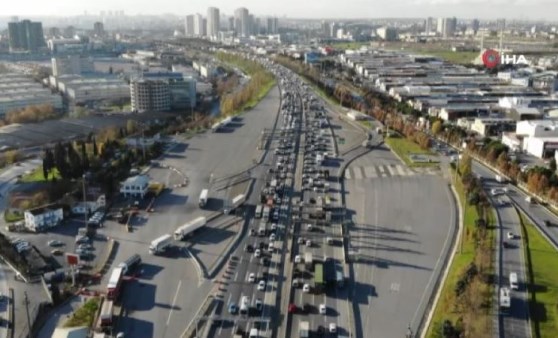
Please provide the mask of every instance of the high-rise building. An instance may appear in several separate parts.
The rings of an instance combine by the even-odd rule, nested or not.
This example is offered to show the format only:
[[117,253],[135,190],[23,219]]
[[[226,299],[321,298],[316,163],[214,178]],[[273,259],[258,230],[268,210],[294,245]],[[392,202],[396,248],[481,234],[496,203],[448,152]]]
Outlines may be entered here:
[[190,77],[185,77],[180,73],[168,72],[170,73],[145,73],[139,78],[132,80],[130,84],[130,93],[132,108],[133,111],[141,112],[152,111],[167,111],[173,109],[190,109],[196,106],[196,81]]
[[251,34],[250,29],[251,25],[250,20],[250,16],[249,11],[245,8],[239,8],[235,10],[235,33],[239,36],[243,37],[247,37]]
[[218,8],[213,7],[209,7],[207,11],[207,34],[210,38],[214,38],[218,36],[218,33],[220,29],[220,13]]
[[325,21],[322,21],[321,26],[322,35],[325,37],[331,37],[331,27],[329,23]]
[[195,19],[193,18],[196,16],[192,15],[187,15],[185,21],[185,36],[194,36],[194,23]]
[[76,30],[74,26],[66,26],[68,27],[64,28],[63,35],[66,38],[74,38],[74,37],[76,34]]
[[259,35],[261,32],[261,19],[259,18],[255,18],[254,23],[253,30],[254,34]]
[[94,25],[94,34],[99,37],[104,36],[104,24],[101,22],[95,22]]
[[198,13],[194,15],[194,35],[200,37],[200,36],[204,36],[204,19],[202,15]]
[[432,27],[433,22],[433,18],[429,17],[425,20],[425,35],[430,35],[433,30]]
[[474,35],[476,35],[479,30],[480,26],[480,23],[478,19],[473,19],[472,22],[472,28],[471,26]]
[[396,29],[391,27],[381,27],[376,30],[377,35],[385,41],[393,41],[397,40],[398,36],[398,33]]
[[228,30],[233,31],[235,30],[235,20],[234,16],[232,16],[228,18]]
[[501,19],[497,19],[496,26],[498,32],[504,31],[506,28],[506,19],[504,18],[499,18]]
[[438,18],[437,25],[437,31],[441,36],[446,38],[449,37],[453,37],[455,34],[457,27],[457,20],[454,16],[453,18]]
[[268,34],[277,34],[278,32],[278,18],[274,17],[275,18],[267,18],[267,30]]
[[41,22],[33,22],[29,20],[24,20],[20,22],[12,22],[8,23],[9,46],[11,51],[15,51],[19,50],[35,52],[41,47],[45,46],[45,41]]
[[337,30],[339,29],[339,25],[336,23],[334,22],[330,24],[330,37],[336,37],[337,35]]

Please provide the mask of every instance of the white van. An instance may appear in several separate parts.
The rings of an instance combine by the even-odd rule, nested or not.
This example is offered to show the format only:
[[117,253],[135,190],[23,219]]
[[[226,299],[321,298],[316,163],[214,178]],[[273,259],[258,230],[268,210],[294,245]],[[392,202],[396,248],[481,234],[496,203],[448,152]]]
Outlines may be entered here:
[[509,275],[510,288],[513,290],[518,290],[519,288],[518,281],[518,277],[517,273],[513,272]]
[[249,307],[250,303],[249,299],[247,296],[243,296],[241,299],[240,306],[240,314],[248,314]]

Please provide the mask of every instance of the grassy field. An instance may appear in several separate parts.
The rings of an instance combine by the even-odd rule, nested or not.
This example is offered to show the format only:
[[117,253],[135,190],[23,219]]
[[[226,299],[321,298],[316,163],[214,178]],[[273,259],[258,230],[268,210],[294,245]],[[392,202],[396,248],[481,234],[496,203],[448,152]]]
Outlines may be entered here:
[[523,225],[523,237],[527,269],[529,276],[528,290],[529,294],[529,308],[533,337],[555,337],[558,329],[558,253],[525,216],[520,214]]
[[415,143],[405,138],[401,137],[387,137],[384,141],[408,166],[413,167],[427,167],[438,166],[438,163],[413,163],[409,157],[410,154],[417,154],[434,155],[433,153],[427,150],[423,149]]
[[234,113],[233,115],[237,115],[246,110],[248,110],[254,108],[267,94],[276,83],[275,79],[271,81],[266,85],[262,87],[261,88],[257,95],[247,102],[239,111]]
[[[30,173],[21,177],[20,181],[25,183],[36,182],[41,182],[45,181],[45,178],[43,174],[43,170],[42,165],[34,170]],[[49,180],[53,178],[54,177],[58,179],[60,178],[60,174],[56,168],[54,168],[49,174],[48,176]]]
[[91,298],[81,307],[74,312],[70,319],[65,322],[64,327],[75,327],[84,326],[91,327],[93,324],[93,322],[96,312],[100,305],[100,301],[99,298]]
[[[473,234],[476,227],[475,221],[478,217],[476,207],[466,204],[465,191],[460,179],[454,180],[454,185],[458,195],[459,201],[463,209],[463,232],[461,238],[457,238],[458,244],[458,248],[450,267],[445,283],[442,287],[440,298],[434,311],[430,327],[428,329],[426,337],[431,338],[441,338],[441,327],[444,320],[449,319],[454,323],[462,314],[454,310],[458,301],[455,294],[454,289],[459,279],[463,274],[467,267],[475,258],[476,245]],[[482,323],[490,320],[489,315],[480,313],[478,314],[478,322]],[[489,231],[489,240],[494,244],[494,231]]]

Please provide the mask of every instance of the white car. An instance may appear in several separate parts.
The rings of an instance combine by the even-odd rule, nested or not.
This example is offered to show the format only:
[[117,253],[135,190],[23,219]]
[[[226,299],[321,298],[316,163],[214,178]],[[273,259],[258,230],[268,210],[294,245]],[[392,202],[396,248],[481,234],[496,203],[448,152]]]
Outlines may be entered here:
[[515,236],[512,232],[508,232],[507,234],[507,238],[510,239],[514,239],[515,237]]
[[330,323],[329,326],[329,332],[332,333],[336,333],[337,331],[337,327],[335,323]]
[[500,195],[505,193],[505,190],[501,188],[493,188],[491,191],[491,195],[494,196]]
[[296,255],[294,261],[296,263],[301,263],[302,259],[300,255]]
[[327,311],[326,305],[324,304],[320,304],[319,307],[319,313],[325,315]]
[[250,283],[254,283],[256,279],[255,273],[250,273],[248,279],[248,280]]
[[312,245],[312,241],[310,240],[306,240],[306,246],[311,247]]
[[271,242],[275,241],[276,237],[275,234],[271,234],[269,238],[270,242]]
[[308,284],[304,284],[303,288],[303,292],[306,293],[310,293],[310,285]]
[[261,252],[260,249],[256,249],[254,253],[254,255],[257,259],[258,258],[261,256]]
[[50,246],[53,247],[60,246],[64,245],[64,243],[58,240],[50,240],[46,243]]
[[266,287],[266,282],[263,280],[261,280],[258,284],[257,290],[258,289],[260,291],[265,291]]

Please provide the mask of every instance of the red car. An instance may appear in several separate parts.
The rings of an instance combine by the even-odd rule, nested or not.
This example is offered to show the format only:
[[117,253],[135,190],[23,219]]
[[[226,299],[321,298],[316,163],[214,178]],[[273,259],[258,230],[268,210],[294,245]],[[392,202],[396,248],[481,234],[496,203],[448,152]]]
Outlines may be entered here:
[[291,313],[296,313],[297,309],[297,306],[295,304],[291,303],[290,305],[289,303],[288,312]]

